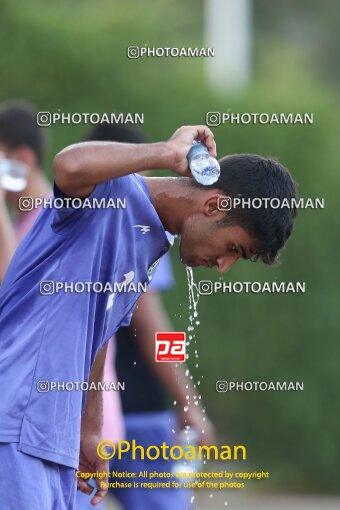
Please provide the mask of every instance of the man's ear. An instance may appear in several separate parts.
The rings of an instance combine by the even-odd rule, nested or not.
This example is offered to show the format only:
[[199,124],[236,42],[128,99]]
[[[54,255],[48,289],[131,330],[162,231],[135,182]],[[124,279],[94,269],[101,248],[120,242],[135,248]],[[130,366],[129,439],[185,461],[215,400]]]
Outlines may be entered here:
[[226,209],[222,210],[224,209],[220,206],[223,201],[223,199],[227,199],[225,195],[220,193],[216,193],[214,194],[209,196],[206,200],[204,204],[204,214],[207,216],[214,217],[217,221],[223,218],[224,218]]

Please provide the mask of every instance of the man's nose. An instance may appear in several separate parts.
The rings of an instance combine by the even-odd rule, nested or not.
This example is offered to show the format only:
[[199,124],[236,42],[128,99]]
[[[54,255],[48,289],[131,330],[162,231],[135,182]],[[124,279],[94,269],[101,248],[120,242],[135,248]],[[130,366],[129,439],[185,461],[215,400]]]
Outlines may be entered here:
[[220,273],[224,273],[228,271],[232,265],[236,263],[239,257],[238,254],[234,254],[236,255],[231,255],[219,257],[217,259],[217,268]]

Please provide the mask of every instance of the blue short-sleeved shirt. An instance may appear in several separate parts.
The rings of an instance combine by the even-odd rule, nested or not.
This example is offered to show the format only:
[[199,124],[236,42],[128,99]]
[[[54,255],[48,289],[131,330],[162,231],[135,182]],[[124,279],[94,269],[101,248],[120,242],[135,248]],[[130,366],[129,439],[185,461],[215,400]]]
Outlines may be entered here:
[[44,209],[31,230],[19,246],[11,262],[0,290],[0,442],[17,442],[20,451],[74,468],[78,467],[81,413],[85,403],[85,393],[80,390],[44,392],[44,383],[37,388],[39,381],[71,382],[88,381],[91,366],[98,351],[120,326],[128,325],[134,308],[141,292],[86,292],[80,293],[60,292],[49,295],[41,294],[40,281],[65,282],[116,282],[149,283],[155,263],[168,249],[173,239],[164,229],[153,205],[144,178],[134,174],[102,183],[96,186],[89,198],[106,199],[112,203],[125,199],[125,208],[56,208]]

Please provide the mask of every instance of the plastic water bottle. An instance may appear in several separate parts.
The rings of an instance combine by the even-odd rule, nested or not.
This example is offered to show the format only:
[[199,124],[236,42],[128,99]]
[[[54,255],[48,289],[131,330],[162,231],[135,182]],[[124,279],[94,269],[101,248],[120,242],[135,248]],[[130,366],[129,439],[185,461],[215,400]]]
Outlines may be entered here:
[[[186,476],[182,477],[189,479],[191,473],[199,472],[202,464],[202,460],[197,458],[194,460],[189,460],[183,459],[175,462],[171,472],[175,473],[185,473]],[[193,446],[198,453],[198,440],[199,436],[196,430],[189,426],[186,426],[185,429],[181,430],[178,435],[179,441],[179,447],[180,445],[185,452],[187,446]],[[196,478],[192,478],[193,483]]]
[[25,189],[27,185],[27,167],[22,163],[16,160],[2,159],[0,157],[0,186],[4,189],[13,192],[19,192]]
[[191,172],[196,181],[203,185],[210,185],[214,183],[219,179],[220,173],[220,166],[217,160],[211,156],[207,148],[202,142],[194,141],[190,150],[187,156],[188,161]]

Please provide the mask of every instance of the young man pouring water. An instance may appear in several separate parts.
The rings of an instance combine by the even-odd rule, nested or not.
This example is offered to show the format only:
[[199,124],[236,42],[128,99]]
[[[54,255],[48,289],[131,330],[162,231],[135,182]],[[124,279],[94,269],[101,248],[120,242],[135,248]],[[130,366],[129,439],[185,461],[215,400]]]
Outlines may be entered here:
[[[74,283],[114,282],[124,284],[149,283],[155,265],[171,246],[174,236],[180,236],[180,259],[188,266],[216,267],[223,274],[240,258],[260,257],[267,264],[273,263],[292,231],[295,209],[220,210],[220,197],[229,196],[295,198],[295,187],[288,171],[277,162],[254,155],[236,155],[220,159],[221,175],[215,184],[203,186],[195,182],[188,170],[187,155],[194,140],[201,141],[215,158],[216,150],[213,134],[206,126],[186,126],[177,130],[168,141],[149,144],[125,144],[110,142],[89,142],[73,145],[58,153],[54,161],[54,196],[64,200],[65,207],[48,207],[43,210],[34,226],[18,248],[6,273],[0,294],[0,379],[4,389],[0,406],[0,478],[5,507],[9,509],[23,508],[27,510],[74,509],[75,471],[108,471],[108,465],[97,456],[96,447],[101,437],[101,393],[94,391],[83,415],[85,400],[83,391],[50,391],[51,382],[86,381],[98,352],[105,360],[102,348],[121,325],[128,325],[140,292],[69,292]],[[73,206],[69,198],[86,199],[111,202],[125,199],[126,208],[94,208]],[[152,169],[170,169],[180,177],[144,178],[135,173]],[[106,491],[98,486],[92,504],[101,502]],[[84,480],[77,487],[84,492],[91,493],[92,489]],[[97,376],[101,377],[100,363]]]

